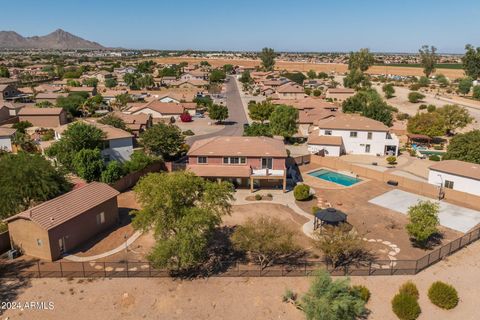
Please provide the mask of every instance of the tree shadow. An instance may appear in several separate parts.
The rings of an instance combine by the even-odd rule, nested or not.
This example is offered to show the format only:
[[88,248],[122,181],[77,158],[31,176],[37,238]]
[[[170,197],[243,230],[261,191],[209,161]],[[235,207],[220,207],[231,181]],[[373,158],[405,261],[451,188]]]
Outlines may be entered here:
[[429,237],[426,242],[423,243],[417,242],[413,239],[412,238],[410,239],[413,247],[418,248],[425,250],[433,250],[436,246],[441,245],[444,238],[443,234],[439,232],[437,232]]
[[[34,268],[37,262],[33,260],[26,260],[18,259],[13,261],[6,261],[4,260],[0,261],[0,301],[4,302],[15,301],[22,292],[27,288],[31,286],[30,276],[28,275],[35,273]],[[4,310],[0,308],[0,315],[4,314]]]

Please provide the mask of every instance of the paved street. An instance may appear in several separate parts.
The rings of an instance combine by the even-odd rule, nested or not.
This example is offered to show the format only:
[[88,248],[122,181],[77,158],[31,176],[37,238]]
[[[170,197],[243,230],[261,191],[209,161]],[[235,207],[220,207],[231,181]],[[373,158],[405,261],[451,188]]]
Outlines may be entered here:
[[190,146],[195,141],[216,136],[241,136],[243,133],[243,125],[248,122],[242,102],[239,91],[239,89],[233,76],[229,76],[230,80],[226,84],[226,104],[229,110],[229,117],[226,121],[226,125],[225,128],[217,132],[205,135],[188,137],[187,142]]

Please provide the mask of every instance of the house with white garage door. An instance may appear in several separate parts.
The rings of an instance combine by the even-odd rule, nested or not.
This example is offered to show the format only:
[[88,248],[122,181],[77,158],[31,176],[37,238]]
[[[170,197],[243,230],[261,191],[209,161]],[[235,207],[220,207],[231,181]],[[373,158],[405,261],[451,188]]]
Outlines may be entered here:
[[381,122],[365,117],[358,115],[343,115],[319,120],[307,140],[308,149],[310,153],[328,156],[339,156],[345,154],[360,154],[384,156],[385,155],[391,155],[398,156],[399,140],[395,134],[391,133],[388,127]]
[[478,164],[456,160],[444,160],[430,166],[429,169],[428,182],[434,185],[480,196],[480,165]]

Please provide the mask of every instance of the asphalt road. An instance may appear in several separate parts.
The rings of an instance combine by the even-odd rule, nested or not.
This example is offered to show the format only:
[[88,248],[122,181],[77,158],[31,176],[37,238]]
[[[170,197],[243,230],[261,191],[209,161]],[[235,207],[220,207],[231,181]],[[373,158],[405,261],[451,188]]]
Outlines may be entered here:
[[216,136],[243,136],[243,125],[248,122],[239,92],[239,89],[233,76],[229,76],[230,80],[226,84],[226,105],[229,111],[229,117],[226,121],[225,128],[219,131],[209,134],[202,135],[198,136],[192,136],[187,138],[187,144],[192,145],[195,141]]

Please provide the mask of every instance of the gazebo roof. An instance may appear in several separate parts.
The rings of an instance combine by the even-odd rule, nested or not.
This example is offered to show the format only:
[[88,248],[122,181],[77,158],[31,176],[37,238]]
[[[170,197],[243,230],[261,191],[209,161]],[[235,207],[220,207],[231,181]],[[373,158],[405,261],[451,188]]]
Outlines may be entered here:
[[347,218],[346,214],[334,208],[325,208],[327,209],[322,209],[318,210],[315,214],[315,217],[320,220],[327,223],[334,223],[345,222]]
[[420,134],[407,134],[407,137],[412,140],[422,140],[431,141],[432,139],[432,138],[426,135]]

